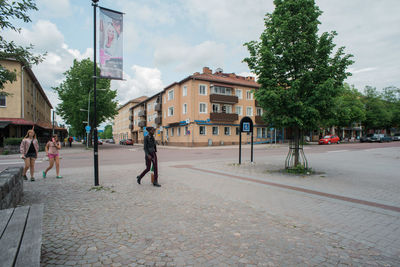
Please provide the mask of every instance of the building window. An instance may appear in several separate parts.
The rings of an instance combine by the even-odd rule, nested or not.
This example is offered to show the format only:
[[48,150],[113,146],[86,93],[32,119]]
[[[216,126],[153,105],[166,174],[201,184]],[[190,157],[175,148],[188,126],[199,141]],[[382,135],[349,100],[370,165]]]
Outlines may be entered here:
[[266,138],[266,128],[262,128],[262,138]]
[[224,134],[226,135],[230,135],[230,133],[231,127],[224,127]]
[[207,113],[207,104],[205,103],[200,103],[199,108],[199,112],[202,113]]
[[180,136],[181,134],[181,127],[178,127],[177,130],[177,136]]
[[199,134],[202,135],[206,135],[206,127],[204,126],[199,126]]
[[235,95],[239,98],[237,99],[242,99],[242,90],[240,89],[236,89],[235,91]]
[[166,96],[164,96],[164,105],[166,102]]
[[236,127],[236,135],[239,135],[240,133],[239,127]]
[[183,96],[187,96],[187,86],[184,86],[183,89]]
[[232,105],[224,105],[223,107],[223,111],[226,113],[231,114],[232,112]]
[[263,113],[262,108],[257,108],[257,116],[262,116]]
[[184,127],[185,131],[184,135],[188,135],[188,126],[186,126]]
[[246,93],[246,96],[247,100],[253,100],[253,94],[249,89]]
[[183,114],[187,114],[187,105],[185,102],[183,105]]
[[213,113],[218,113],[220,110],[220,104],[212,104]]
[[4,95],[0,95],[0,107],[6,107],[6,96]]
[[243,115],[242,106],[236,106],[236,114],[239,114],[237,115],[242,116]]
[[169,129],[167,127],[166,131],[166,135],[168,138],[169,134]]
[[253,108],[251,107],[247,107],[246,111],[246,115],[249,116],[253,116]]
[[218,135],[219,133],[219,127],[217,126],[213,126],[212,129],[212,134],[214,135]]
[[213,86],[212,88],[212,92],[215,94],[226,95],[232,95],[232,88],[217,86]]
[[174,98],[174,90],[170,90],[168,93],[168,101],[175,99]]
[[261,138],[262,136],[262,128],[257,128],[257,138]]
[[168,116],[173,116],[174,114],[174,107],[169,107],[168,110]]
[[206,85],[199,85],[199,94],[202,95],[207,95],[207,89]]
[[151,104],[149,102],[147,105],[147,110],[150,111],[151,109]]
[[171,137],[175,136],[174,135],[174,128],[171,128]]

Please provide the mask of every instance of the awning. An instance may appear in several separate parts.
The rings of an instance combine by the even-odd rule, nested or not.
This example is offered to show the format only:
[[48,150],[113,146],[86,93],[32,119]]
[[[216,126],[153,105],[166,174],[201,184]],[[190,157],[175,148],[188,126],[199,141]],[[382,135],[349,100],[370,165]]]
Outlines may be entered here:
[[12,123],[9,121],[3,121],[1,122],[0,123],[0,129],[2,129],[6,127],[10,124]]

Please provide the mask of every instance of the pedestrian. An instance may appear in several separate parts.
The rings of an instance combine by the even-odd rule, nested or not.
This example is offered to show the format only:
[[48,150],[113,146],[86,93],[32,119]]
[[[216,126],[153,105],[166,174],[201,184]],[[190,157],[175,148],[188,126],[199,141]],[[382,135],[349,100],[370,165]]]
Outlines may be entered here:
[[72,146],[73,139],[71,135],[68,139],[69,145],[71,148]]
[[58,139],[58,137],[55,133],[50,141],[48,141],[45,147],[45,151],[49,160],[49,167],[44,171],[43,172],[43,178],[46,178],[48,170],[49,171],[53,166],[55,161],[56,165],[56,178],[60,178],[59,179],[63,178],[59,173],[60,169],[60,165],[59,150],[61,149],[61,145]]
[[26,174],[29,168],[30,171],[31,181],[35,181],[34,174],[35,165],[35,161],[38,155],[39,149],[39,145],[34,131],[33,128],[32,129],[28,131],[26,135],[22,141],[20,145],[20,153],[22,154],[21,158],[25,160],[25,166],[23,172],[23,178],[24,180],[28,180]]
[[154,172],[154,181],[152,181],[154,187],[161,187],[161,186],[158,182],[158,173],[157,158],[156,151],[157,153],[156,143],[154,138],[154,134],[155,130],[153,127],[147,127],[148,134],[144,139],[144,143],[145,159],[146,169],[138,176],[137,177],[137,183],[141,185],[141,180],[147,172],[149,172],[151,168],[152,163],[153,164]]

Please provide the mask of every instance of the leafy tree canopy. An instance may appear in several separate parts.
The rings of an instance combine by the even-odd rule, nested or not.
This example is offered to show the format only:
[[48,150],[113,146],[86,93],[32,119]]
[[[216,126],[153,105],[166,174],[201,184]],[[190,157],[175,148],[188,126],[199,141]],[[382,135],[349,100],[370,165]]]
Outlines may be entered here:
[[[28,10],[37,10],[34,0],[26,0],[16,1],[0,0],[0,26],[1,32],[8,28],[19,33],[21,29],[15,26],[10,22],[13,20],[21,20],[26,23],[31,22],[31,20],[27,14]],[[0,59],[14,59],[28,66],[40,63],[43,59],[45,55],[36,55],[32,53],[33,45],[27,47],[23,47],[16,44],[13,41],[9,42],[0,34]],[[0,64],[0,90],[4,89],[4,85],[8,82],[12,83],[12,82],[16,81],[17,70],[8,70]]]
[[[87,120],[87,111],[81,111],[81,109],[88,110],[88,98],[90,94],[90,104],[89,123],[92,129],[109,119],[114,117],[117,113],[116,91],[110,90],[110,80],[106,79],[101,79],[97,80],[97,96],[96,100],[97,104],[97,125],[94,125],[93,84],[93,62],[89,59],[85,59],[81,61],[74,60],[73,65],[68,71],[64,73],[66,80],[57,87],[53,88],[57,93],[61,103],[57,106],[56,111],[63,119],[68,124],[74,129],[76,135],[84,136],[86,123],[82,123]],[[97,75],[99,75],[100,71],[97,67]]]
[[332,118],[334,114],[334,100],[339,94],[345,78],[351,74],[345,71],[353,62],[350,55],[344,53],[344,47],[339,47],[333,56],[335,45],[333,41],[336,32],[324,33],[319,37],[318,33],[319,17],[322,13],[315,4],[314,0],[274,0],[275,9],[272,14],[267,14],[265,20],[265,29],[261,36],[259,41],[253,41],[246,43],[250,56],[244,59],[251,71],[258,75],[258,82],[261,86],[255,93],[255,97],[265,111],[263,120],[277,127],[293,127],[299,129],[314,129],[318,127],[320,122]]

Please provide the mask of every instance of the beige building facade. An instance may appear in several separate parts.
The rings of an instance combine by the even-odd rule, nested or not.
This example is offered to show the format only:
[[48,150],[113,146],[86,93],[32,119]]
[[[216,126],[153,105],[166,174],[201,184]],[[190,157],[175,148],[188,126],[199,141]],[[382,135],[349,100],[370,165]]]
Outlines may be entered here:
[[137,98],[129,101],[123,105],[119,107],[118,112],[114,119],[113,128],[113,134],[114,140],[117,144],[118,143],[123,140],[130,139],[132,139],[132,133],[130,125],[131,119],[131,113],[132,107],[148,98],[144,96],[141,97]]
[[[12,137],[23,137],[28,129],[30,129],[34,126],[39,137],[47,138],[49,129],[52,129],[51,111],[53,108],[38,80],[30,68],[17,61],[11,60],[1,60],[0,64],[7,69],[12,70],[16,70],[17,74],[16,79],[13,83],[6,83],[3,91],[5,94],[0,95],[0,139],[2,144],[3,138]],[[55,127],[58,132],[66,133],[66,129]]]
[[[130,126],[134,143],[143,143],[145,129],[150,126],[156,128],[156,139],[160,144],[179,146],[203,146],[230,145],[239,143],[239,128],[240,120],[245,116],[251,117],[254,124],[254,142],[267,142],[268,129],[262,119],[263,110],[259,107],[254,99],[254,93],[259,87],[254,78],[239,76],[233,73],[223,73],[221,69],[213,73],[209,68],[204,67],[202,73],[195,73],[180,81],[167,86],[163,91],[132,107],[130,115]],[[250,142],[250,136],[242,134],[242,143]]]

